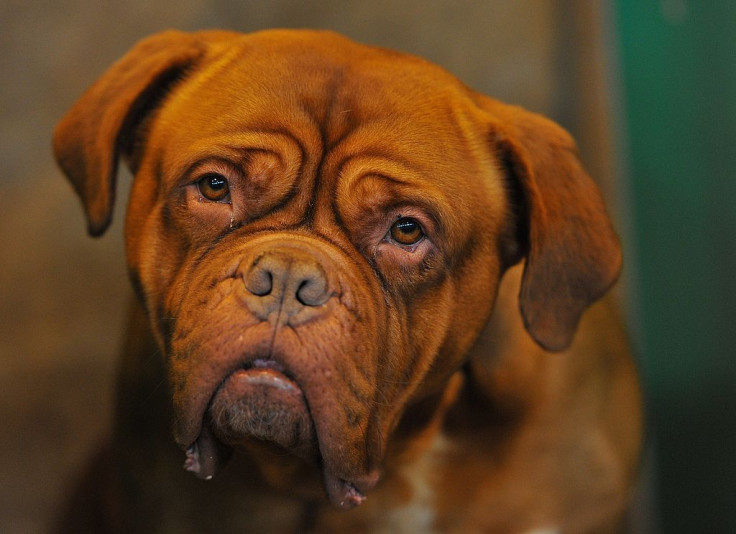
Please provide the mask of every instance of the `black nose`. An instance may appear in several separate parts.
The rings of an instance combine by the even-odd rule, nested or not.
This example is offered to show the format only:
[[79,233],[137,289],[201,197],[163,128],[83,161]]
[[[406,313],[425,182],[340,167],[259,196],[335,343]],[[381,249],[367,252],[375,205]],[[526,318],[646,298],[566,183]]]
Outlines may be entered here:
[[243,275],[244,284],[247,291],[247,302],[250,309],[261,319],[267,319],[275,313],[279,313],[283,320],[293,317],[306,309],[319,307],[326,303],[331,295],[327,278],[323,268],[317,260],[306,253],[274,251],[262,254],[255,259]]

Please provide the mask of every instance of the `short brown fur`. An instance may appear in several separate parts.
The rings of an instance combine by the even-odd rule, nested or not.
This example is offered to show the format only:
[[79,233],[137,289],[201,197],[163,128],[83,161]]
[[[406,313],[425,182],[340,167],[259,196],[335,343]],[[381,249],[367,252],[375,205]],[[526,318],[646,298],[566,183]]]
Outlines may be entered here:
[[[642,429],[636,372],[610,299],[597,302],[613,285],[621,268],[621,250],[596,186],[583,170],[570,135],[549,120],[473,92],[443,70],[419,58],[357,44],[329,32],[273,31],[247,35],[226,32],[162,33],[140,43],[106,73],[69,112],[55,131],[54,146],[58,162],[81,198],[92,235],[103,234],[111,219],[118,157],[124,157],[135,174],[126,221],[126,256],[137,293],[120,370],[115,433],[79,493],[98,500],[77,498],[61,530],[121,532],[301,532],[305,531],[510,532],[552,529],[562,532],[611,532],[621,526],[637,465]],[[201,182],[214,174],[228,181],[228,202],[203,199]],[[405,246],[392,237],[400,220],[419,224],[423,237]],[[186,449],[188,469],[212,481],[201,481],[180,469]]]

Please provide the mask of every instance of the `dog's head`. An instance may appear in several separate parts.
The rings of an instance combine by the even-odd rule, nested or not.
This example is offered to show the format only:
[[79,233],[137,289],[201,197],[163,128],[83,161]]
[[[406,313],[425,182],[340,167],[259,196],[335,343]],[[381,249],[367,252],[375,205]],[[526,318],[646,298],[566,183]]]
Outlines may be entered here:
[[472,92],[443,70],[418,58],[356,44],[329,32],[275,31],[242,36],[223,32],[161,33],[140,43],[101,78],[70,111],[55,132],[55,155],[83,202],[92,235],[102,234],[110,222],[118,157],[125,157],[135,175],[126,222],[126,247],[130,273],[166,359],[175,417],[174,436],[188,452],[187,467],[202,477],[212,476],[223,450],[264,441],[321,466],[326,490],[333,504],[347,508],[359,503],[376,480],[392,433],[409,407],[441,392],[488,320],[499,279],[508,266],[526,259],[520,306],[529,333],[545,348],[556,351],[569,345],[582,311],[610,287],[620,268],[620,250],[595,186],[581,168],[570,136],[548,120]]

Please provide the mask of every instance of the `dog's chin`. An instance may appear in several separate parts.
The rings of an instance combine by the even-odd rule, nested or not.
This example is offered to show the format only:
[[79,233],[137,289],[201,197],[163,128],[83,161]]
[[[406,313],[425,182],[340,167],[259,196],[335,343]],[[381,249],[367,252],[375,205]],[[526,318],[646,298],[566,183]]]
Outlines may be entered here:
[[215,436],[224,444],[238,448],[254,440],[269,442],[300,457],[309,458],[316,454],[317,446],[314,429],[304,395],[298,384],[285,375],[282,368],[274,362],[266,360],[257,360],[252,367],[237,370],[227,377],[213,397],[208,411],[210,427]]
[[255,360],[251,365],[236,370],[224,379],[213,395],[203,422],[200,436],[189,450],[186,468],[202,478],[209,479],[228,459],[233,449],[243,449],[253,442],[269,443],[307,460],[317,454],[317,444],[313,425],[303,393],[299,385],[285,374],[282,366],[271,360]]
[[[185,468],[201,478],[210,479],[227,461],[234,450],[244,450],[254,443],[269,444],[311,462],[320,463],[319,446],[311,416],[302,390],[296,382],[287,376],[279,364],[270,360],[256,360],[252,365],[236,370],[225,379],[212,397],[199,437],[188,449]],[[328,498],[337,508],[348,509],[358,505],[364,500],[364,492],[375,484],[377,476],[351,483],[338,477],[323,466],[324,485]]]
[[299,384],[288,376],[284,368],[277,362],[267,359],[257,359],[246,367],[237,369],[224,379],[212,397],[202,423],[200,433],[196,440],[188,449],[184,468],[200,478],[209,479],[227,462],[234,450],[246,451],[255,444],[261,447],[266,444],[316,465],[321,465],[325,491],[332,504],[338,508],[349,509],[362,503],[365,498],[364,494],[375,485],[378,479],[377,471],[351,480],[345,480],[330,467],[334,463],[322,458],[315,426],[303,391]]

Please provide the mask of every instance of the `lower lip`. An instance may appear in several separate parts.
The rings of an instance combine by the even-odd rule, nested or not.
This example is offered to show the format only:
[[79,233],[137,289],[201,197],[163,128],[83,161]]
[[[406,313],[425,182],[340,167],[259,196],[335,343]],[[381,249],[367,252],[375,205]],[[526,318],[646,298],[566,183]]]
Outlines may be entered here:
[[292,391],[298,391],[298,386],[281,372],[270,368],[259,368],[255,367],[253,368],[236,370],[231,376],[229,380],[233,386],[240,382],[244,385],[259,385],[268,386],[283,390]]

